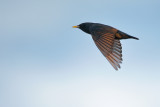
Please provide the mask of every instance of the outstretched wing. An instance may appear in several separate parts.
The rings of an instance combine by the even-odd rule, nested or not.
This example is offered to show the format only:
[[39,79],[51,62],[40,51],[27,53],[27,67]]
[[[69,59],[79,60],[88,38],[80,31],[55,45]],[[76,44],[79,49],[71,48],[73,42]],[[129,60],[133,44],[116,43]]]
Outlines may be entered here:
[[115,39],[115,34],[113,33],[104,33],[96,32],[96,34],[94,33],[92,33],[92,37],[95,43],[98,48],[110,63],[114,68],[115,70],[119,70],[117,69],[120,68],[120,63],[122,63],[122,49],[121,44],[119,40]]

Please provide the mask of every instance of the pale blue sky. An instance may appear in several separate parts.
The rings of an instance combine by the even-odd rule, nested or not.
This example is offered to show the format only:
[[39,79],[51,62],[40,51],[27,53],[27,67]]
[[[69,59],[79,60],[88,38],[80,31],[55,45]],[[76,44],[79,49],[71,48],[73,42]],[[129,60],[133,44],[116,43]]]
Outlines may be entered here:
[[[0,0],[0,11],[1,15],[0,20],[0,69],[0,107],[160,107],[159,98],[160,100],[160,56],[160,41],[159,29],[160,21],[160,0],[99,0],[95,1],[91,0],[81,0],[77,1],[73,0],[26,0]],[[73,25],[77,25],[84,22],[96,22],[109,25],[121,30],[140,39],[139,41],[133,40],[124,40],[121,42],[123,47],[123,62],[121,66],[122,67],[117,73],[99,51],[92,40],[91,36],[77,29],[72,28]]]

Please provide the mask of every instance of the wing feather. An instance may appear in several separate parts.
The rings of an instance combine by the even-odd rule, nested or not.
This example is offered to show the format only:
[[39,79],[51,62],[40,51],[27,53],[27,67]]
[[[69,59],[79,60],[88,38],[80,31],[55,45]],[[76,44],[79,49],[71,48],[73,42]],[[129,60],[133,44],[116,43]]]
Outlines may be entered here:
[[110,63],[113,67],[115,70],[119,70],[117,69],[120,68],[120,63],[122,63],[122,47],[120,41],[115,39],[115,35],[112,33],[106,33],[104,34],[99,34],[99,37],[96,36],[98,35],[93,35],[92,33],[92,37],[95,43],[98,48]]

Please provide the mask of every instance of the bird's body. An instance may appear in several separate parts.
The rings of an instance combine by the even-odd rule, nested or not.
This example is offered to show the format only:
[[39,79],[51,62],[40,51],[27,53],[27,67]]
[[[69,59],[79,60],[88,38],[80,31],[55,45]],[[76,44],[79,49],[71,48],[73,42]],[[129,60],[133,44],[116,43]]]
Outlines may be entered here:
[[108,60],[115,69],[118,70],[119,67],[120,69],[120,63],[122,63],[122,49],[120,41],[122,39],[128,39],[130,38],[139,40],[138,39],[138,38],[131,36],[117,29],[107,25],[96,23],[83,23],[77,26],[72,26],[75,28],[79,28],[83,31],[89,34],[91,34],[94,41],[96,45],[102,53]]

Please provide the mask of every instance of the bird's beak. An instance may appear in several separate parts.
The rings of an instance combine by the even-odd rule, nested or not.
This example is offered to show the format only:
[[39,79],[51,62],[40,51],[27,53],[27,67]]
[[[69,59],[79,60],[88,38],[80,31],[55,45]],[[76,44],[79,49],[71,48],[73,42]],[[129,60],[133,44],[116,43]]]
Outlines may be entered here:
[[79,26],[71,26],[74,28],[79,28]]

